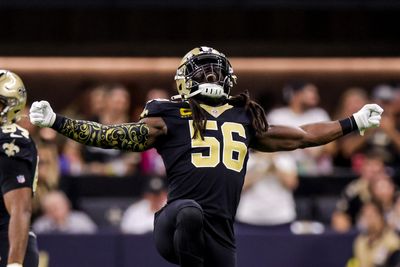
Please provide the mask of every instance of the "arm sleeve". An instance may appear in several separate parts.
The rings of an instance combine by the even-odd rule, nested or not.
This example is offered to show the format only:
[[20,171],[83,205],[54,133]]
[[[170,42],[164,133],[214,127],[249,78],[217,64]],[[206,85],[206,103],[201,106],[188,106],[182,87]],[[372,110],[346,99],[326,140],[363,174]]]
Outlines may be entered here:
[[149,128],[145,123],[130,123],[115,125],[103,125],[92,121],[76,120],[57,115],[56,120],[52,127],[54,129],[65,136],[85,145],[107,148],[118,149],[128,151],[134,151],[138,152],[146,150],[148,148]]
[[12,190],[21,188],[28,187],[32,188],[33,183],[33,179],[31,170],[30,165],[27,161],[15,158],[10,158],[6,156],[0,156],[0,167],[1,171],[0,172],[1,190],[3,195],[8,192]]

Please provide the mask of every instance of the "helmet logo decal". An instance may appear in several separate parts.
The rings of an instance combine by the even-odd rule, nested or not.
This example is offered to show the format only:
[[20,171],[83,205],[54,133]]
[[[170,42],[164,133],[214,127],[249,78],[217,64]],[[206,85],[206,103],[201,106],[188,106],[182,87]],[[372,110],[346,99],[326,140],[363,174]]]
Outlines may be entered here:
[[14,77],[11,75],[9,75],[9,81],[4,85],[5,89],[10,90],[12,90],[15,85],[17,81],[16,81],[15,77]]

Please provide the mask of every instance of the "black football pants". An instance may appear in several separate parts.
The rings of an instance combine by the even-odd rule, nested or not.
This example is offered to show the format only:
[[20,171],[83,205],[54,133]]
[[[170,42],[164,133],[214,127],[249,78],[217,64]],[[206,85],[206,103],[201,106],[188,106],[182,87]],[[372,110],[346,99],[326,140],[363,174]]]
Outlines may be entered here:
[[155,215],[154,235],[156,247],[159,252],[165,259],[182,267],[236,267],[236,253],[234,249],[222,245],[213,238],[208,232],[205,227],[205,220],[201,206],[193,200],[185,199],[173,201],[167,205]]
[[[29,236],[26,253],[25,255],[23,267],[38,267],[39,261],[39,256],[36,237],[31,233],[30,232]],[[6,267],[7,263],[7,259],[9,250],[8,232],[2,232],[4,233],[0,233],[0,267]]]

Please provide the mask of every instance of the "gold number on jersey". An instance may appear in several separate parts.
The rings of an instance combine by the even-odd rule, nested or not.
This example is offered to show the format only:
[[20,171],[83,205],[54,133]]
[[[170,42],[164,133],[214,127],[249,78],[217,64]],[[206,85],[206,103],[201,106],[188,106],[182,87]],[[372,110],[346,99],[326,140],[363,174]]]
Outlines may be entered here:
[[[194,138],[196,139],[192,139],[192,148],[205,147],[209,148],[209,155],[205,156],[201,153],[192,153],[191,158],[192,163],[197,167],[214,167],[219,164],[220,158],[219,160],[220,142],[214,137],[204,137],[204,141],[199,137]],[[206,128],[208,130],[218,130],[217,123],[216,121],[207,121]],[[190,136],[192,137],[194,133],[193,122],[192,120],[189,121],[190,129]]]
[[[247,153],[247,146],[242,142],[233,140],[233,133],[237,133],[240,137],[246,138],[246,134],[243,125],[231,122],[226,122],[222,124],[221,129],[223,138],[222,159],[223,164],[229,169],[238,172],[242,171],[245,157]],[[204,155],[201,153],[192,153],[191,160],[194,166],[199,167],[216,167],[220,162],[220,142],[214,137],[209,137],[205,136],[203,141],[199,136],[191,140],[192,148],[198,148],[200,147],[209,149],[209,155]],[[217,121],[207,121],[206,130],[218,130]],[[189,119],[190,136],[192,137],[194,133],[193,121]]]
[[246,137],[245,129],[244,129],[243,125],[236,123],[229,122],[225,122],[221,127],[223,138],[224,143],[223,156],[223,162],[225,166],[229,169],[239,172],[242,170],[245,157],[247,153],[247,149],[246,145],[242,142],[233,140],[233,133],[237,133],[240,136],[244,138]]
[[[29,139],[29,132],[25,129],[16,124],[9,124],[11,125],[6,125],[2,127],[3,134],[4,133],[10,133],[10,137],[13,138],[21,138],[23,137]],[[16,134],[17,129],[20,130],[20,134]]]

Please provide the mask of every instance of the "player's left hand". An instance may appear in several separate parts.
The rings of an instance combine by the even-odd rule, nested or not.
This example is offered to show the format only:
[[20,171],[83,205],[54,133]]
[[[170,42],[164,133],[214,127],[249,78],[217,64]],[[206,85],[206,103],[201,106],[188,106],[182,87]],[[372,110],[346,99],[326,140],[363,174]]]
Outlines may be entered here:
[[381,119],[381,114],[382,114],[384,110],[379,105],[375,104],[366,104],[357,112],[353,114],[353,116],[356,122],[360,135],[364,135],[365,130],[371,128],[379,127]]

